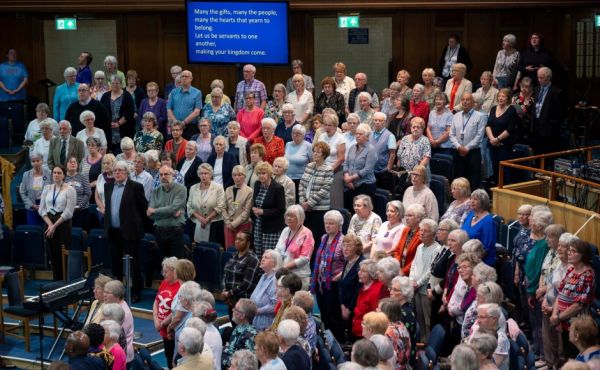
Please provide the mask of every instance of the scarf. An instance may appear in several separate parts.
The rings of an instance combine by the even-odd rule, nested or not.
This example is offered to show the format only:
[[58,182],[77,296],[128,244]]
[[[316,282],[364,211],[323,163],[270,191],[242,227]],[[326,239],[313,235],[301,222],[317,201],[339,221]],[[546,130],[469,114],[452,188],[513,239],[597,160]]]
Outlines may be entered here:
[[325,285],[326,290],[331,290],[331,282],[333,269],[332,268],[333,260],[338,243],[342,236],[341,230],[335,236],[329,247],[327,245],[328,235],[323,235],[316,257],[313,270],[314,272],[311,284],[311,292],[316,293],[317,286],[322,291],[322,287],[319,284],[320,265],[322,260],[325,259],[326,268],[324,269]]

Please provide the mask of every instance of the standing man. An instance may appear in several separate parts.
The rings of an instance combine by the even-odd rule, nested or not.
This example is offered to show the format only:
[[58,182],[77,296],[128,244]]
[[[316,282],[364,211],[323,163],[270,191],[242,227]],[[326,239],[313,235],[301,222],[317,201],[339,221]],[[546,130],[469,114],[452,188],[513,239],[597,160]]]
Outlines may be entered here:
[[144,194],[144,187],[137,182],[128,180],[128,164],[124,161],[118,161],[113,169],[114,183],[105,183],[105,206],[104,231],[107,238],[112,265],[112,274],[119,280],[123,279],[123,257],[125,253],[133,258],[131,262],[133,277],[132,292],[132,301],[138,303],[143,285],[140,269],[139,250],[140,241],[144,235],[143,217],[146,213],[148,204]]
[[176,121],[181,121],[184,125],[183,137],[189,141],[193,135],[200,133],[197,125],[199,116],[202,108],[202,92],[198,89],[192,86],[193,77],[192,72],[188,70],[183,70],[180,75],[182,85],[171,91],[167,106],[167,110],[169,122],[171,124]]
[[533,132],[532,148],[535,155],[555,152],[560,149],[560,128],[565,116],[566,108],[566,100],[561,89],[552,85],[552,69],[545,67],[540,67],[537,72],[539,86],[535,88],[533,96],[535,103],[532,122]]
[[4,102],[25,100],[27,95],[25,88],[28,82],[28,72],[24,64],[18,61],[17,60],[17,51],[14,49],[9,49],[7,53],[7,60],[0,65],[0,102]]
[[481,113],[473,109],[474,105],[474,100],[471,93],[463,93],[461,100],[462,111],[454,114],[450,134],[450,140],[454,149],[453,153],[454,161],[454,178],[463,177],[468,179],[472,189],[479,189],[481,182],[481,154],[480,147],[486,124],[485,116]]
[[235,106],[234,106],[236,113],[244,107],[245,97],[247,92],[255,92],[255,97],[260,98],[260,107],[263,111],[267,104],[267,92],[264,83],[256,79],[255,80],[256,67],[250,64],[248,64],[243,67],[243,80],[238,83],[236,89]]
[[[93,112],[96,118],[94,124],[95,127],[103,130],[108,141],[112,136],[111,125],[110,127],[111,119],[108,112],[102,103],[98,100],[91,98],[91,93],[89,85],[82,83],[77,87],[78,100],[70,105],[67,109],[65,119],[71,123],[75,132],[78,132],[85,128],[80,121],[80,116],[82,112],[88,110]],[[108,146],[110,147],[110,142]]]
[[83,83],[91,85],[92,81],[92,73],[90,67],[91,63],[93,59],[92,53],[83,51],[78,58],[78,67],[76,81],[78,83]]
[[357,113],[360,109],[358,102],[358,96],[361,92],[365,91],[369,93],[372,97],[371,102],[371,107],[378,110],[379,106],[379,102],[378,97],[375,91],[371,88],[367,86],[367,74],[360,72],[355,75],[355,83],[356,87],[350,91],[348,103],[348,110],[347,114],[352,113]]
[[155,236],[157,244],[164,257],[174,256],[178,258],[184,258],[184,232],[187,191],[186,186],[173,182],[173,168],[169,166],[162,166],[159,170],[160,186],[152,191],[150,202],[146,215],[154,221]]
[[171,92],[173,90],[177,87],[176,80],[181,74],[182,72],[182,67],[178,65],[173,65],[170,70],[170,73],[173,79],[173,81],[168,83],[165,87],[164,98],[166,100],[168,100]]
[[72,135],[72,129],[69,121],[64,120],[59,123],[59,136],[52,139],[50,143],[48,157],[48,167],[53,168],[57,165],[61,165],[66,167],[67,159],[72,156],[76,157],[79,164],[84,156],[84,143]]

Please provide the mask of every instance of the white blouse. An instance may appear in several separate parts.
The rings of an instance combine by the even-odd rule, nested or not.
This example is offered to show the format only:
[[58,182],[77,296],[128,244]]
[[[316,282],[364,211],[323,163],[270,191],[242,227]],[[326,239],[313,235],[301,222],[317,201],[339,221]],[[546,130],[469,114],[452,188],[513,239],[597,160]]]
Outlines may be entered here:
[[39,212],[39,216],[43,217],[49,214],[53,215],[62,212],[61,218],[66,221],[70,220],[73,216],[74,211],[76,204],[77,197],[75,189],[72,186],[68,185],[59,189],[53,184],[45,185],[41,198]]

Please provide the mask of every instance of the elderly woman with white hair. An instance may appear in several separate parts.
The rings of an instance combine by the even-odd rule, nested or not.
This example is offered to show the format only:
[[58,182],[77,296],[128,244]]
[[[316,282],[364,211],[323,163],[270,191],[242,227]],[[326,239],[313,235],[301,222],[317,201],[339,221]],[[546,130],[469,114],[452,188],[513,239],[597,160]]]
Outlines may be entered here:
[[[172,163],[171,167],[175,167],[178,173],[183,179],[183,183],[189,192],[190,187],[200,182],[197,173],[198,168],[202,161],[197,155],[197,143],[194,141],[187,141],[181,145],[184,145],[184,157],[179,160],[176,164]],[[169,157],[174,157],[174,152],[173,155]],[[169,151],[165,150],[163,153]]]
[[447,80],[444,93],[449,97],[449,109],[454,112],[462,111],[461,98],[464,93],[472,93],[472,84],[465,76],[467,72],[467,66],[462,63],[454,63],[451,68],[451,78]]
[[194,135],[189,140],[197,143],[197,156],[204,162],[206,162],[209,156],[213,153],[214,149],[213,144],[214,136],[212,133],[212,123],[209,118],[203,117],[198,120],[198,127],[199,133]]
[[111,139],[107,141],[112,143],[112,150],[118,150],[121,139],[126,137],[133,138],[135,134],[134,106],[135,104],[131,94],[125,94],[123,89],[124,83],[121,81],[125,79],[113,75],[110,79],[111,87],[110,91],[102,95],[101,102],[108,112],[111,120],[111,126],[112,130]]
[[111,183],[115,181],[114,178],[113,171],[117,161],[113,154],[109,153],[102,157],[101,166],[101,172],[98,176],[96,182],[96,187],[94,195],[95,199],[96,206],[100,216],[103,217],[105,210],[105,195],[104,188],[106,183]]
[[105,75],[104,71],[99,70],[94,73],[94,79],[90,87],[90,93],[91,98],[100,101],[103,94],[109,91],[108,80]]
[[309,142],[305,140],[306,128],[302,125],[295,125],[292,127],[291,140],[285,144],[285,157],[288,161],[289,167],[288,165],[287,174],[294,183],[296,188],[296,203],[298,198],[298,187],[301,179],[304,173],[305,168],[312,159],[312,146]]
[[502,43],[502,49],[498,51],[493,70],[493,83],[498,89],[507,88],[512,88],[514,84],[518,71],[518,67],[520,55],[519,51],[515,49],[516,43],[516,36],[513,34],[507,34],[503,36]]
[[228,150],[228,144],[227,139],[223,136],[216,136],[213,141],[213,145],[214,151],[208,158],[206,162],[213,167],[213,177],[215,182],[222,185],[224,189],[233,185],[232,170],[238,163],[235,157]]
[[377,153],[374,146],[370,142],[370,138],[372,131],[369,125],[362,123],[356,128],[356,143],[350,149],[343,166],[345,187],[348,189],[345,194],[345,202],[346,208],[350,208],[351,201],[356,195],[363,194],[373,197],[375,193],[377,186],[375,175],[375,165],[377,161]]
[[231,361],[231,365],[228,369],[235,370],[258,370],[258,361],[256,356],[253,352],[249,350],[243,349],[244,350],[239,350],[235,352],[232,356]]
[[[98,149],[103,156],[107,150],[107,140],[105,135],[104,130],[96,128],[94,124],[96,117],[94,113],[90,110],[86,110],[81,113],[79,117],[80,121],[85,127],[84,129],[80,131],[76,134],[76,138],[80,140],[85,143],[88,143],[88,138],[92,137],[96,138],[100,142],[100,146]],[[87,144],[84,148],[85,156],[89,156],[89,150]]]
[[111,55],[107,55],[103,61],[104,69],[104,73],[107,81],[111,82],[114,75],[118,77],[122,86],[126,86],[126,80],[125,75],[122,71],[118,70],[118,63],[116,57]]
[[207,241],[217,242],[222,245],[224,240],[224,233],[222,216],[225,205],[225,194],[222,185],[213,181],[213,169],[210,164],[204,163],[198,167],[197,173],[200,179],[200,183],[193,185],[190,189],[187,204],[187,212],[191,220],[195,223],[194,242]]
[[348,229],[348,234],[353,234],[359,236],[363,243],[363,252],[365,256],[369,256],[371,252],[371,248],[376,236],[378,233],[382,223],[380,216],[373,212],[373,205],[371,197],[362,194],[356,196],[354,199],[354,209],[355,213],[351,219]]
[[353,313],[351,331],[352,334],[355,338],[362,337],[362,323],[363,317],[366,313],[377,310],[379,300],[388,296],[389,292],[385,285],[380,281],[378,279],[377,263],[373,260],[369,259],[361,261],[358,273],[359,282],[363,285],[359,291]]
[[227,126],[230,121],[235,120],[236,116],[235,112],[231,105],[224,100],[224,95],[222,87],[215,87],[211,89],[210,97],[210,101],[204,105],[201,111],[201,117],[209,119],[212,124],[211,132],[213,137],[220,136],[227,136]]
[[469,240],[469,235],[465,230],[459,229],[454,229],[448,236],[447,242],[448,248],[451,254],[447,263],[447,267],[444,271],[444,277],[433,289],[438,292],[440,287],[442,288],[442,305],[439,312],[445,311],[448,301],[449,296],[459,277],[457,260],[463,252],[462,247],[465,242]]
[[[391,307],[381,304],[381,308],[383,312],[390,310],[392,314],[395,318],[390,318],[393,323],[396,319],[399,313],[402,322],[410,334],[411,344],[411,352],[414,356],[416,345],[420,338],[417,338],[417,319],[414,305],[413,304],[415,291],[412,282],[408,276],[397,276],[392,281],[389,301],[399,304],[400,308],[392,304]],[[388,302],[387,298],[384,302]]]
[[44,168],[48,169],[48,163],[50,143],[55,136],[53,134],[53,120],[49,118],[40,122],[40,126],[41,136],[38,140],[36,140],[33,146],[33,151],[38,153],[42,155],[42,164]]
[[370,142],[374,147],[377,158],[374,167],[374,172],[378,187],[390,191],[394,191],[394,180],[391,171],[396,161],[395,155],[397,147],[396,142],[396,138],[386,127],[386,115],[381,112],[376,112],[373,117],[373,131],[370,138]]
[[25,142],[24,144],[29,146],[31,153],[33,150],[33,144],[40,138],[42,134],[40,125],[43,120],[49,119],[52,124],[52,132],[58,136],[58,123],[54,119],[50,117],[50,109],[47,103],[39,103],[36,107],[36,118],[35,118],[29,122],[24,138]]
[[433,101],[429,115],[428,124],[426,130],[426,135],[429,140],[431,146],[432,154],[452,154],[452,144],[449,139],[453,116],[451,112],[447,107],[448,100],[446,95],[442,92],[437,92],[432,99]]
[[275,136],[280,137],[284,142],[286,144],[292,140],[292,128],[299,124],[299,122],[295,120],[294,113],[294,106],[289,103],[285,103],[282,108],[282,118],[278,120],[275,132]]
[[450,204],[445,213],[441,216],[440,220],[451,219],[458,223],[459,225],[462,224],[471,208],[470,200],[471,190],[469,182],[465,177],[460,177],[453,180],[451,184],[451,193],[454,199]]
[[164,142],[163,134],[158,129],[158,121],[156,115],[152,112],[145,112],[142,117],[142,130],[137,132],[136,133],[133,139],[136,147],[136,151],[143,153],[151,149],[160,150],[163,148]]
[[283,354],[282,359],[288,369],[309,369],[311,366],[309,356],[304,349],[297,344],[297,342],[300,336],[300,325],[296,321],[289,319],[281,321],[276,330],[278,338],[279,338],[280,350]]
[[325,235],[322,235],[319,246],[316,251],[314,258],[314,265],[310,288],[312,293],[316,295],[317,303],[320,310],[323,323],[328,328],[340,327],[342,324],[342,319],[339,308],[340,307],[339,296],[339,284],[344,268],[345,261],[343,253],[343,239],[342,228],[344,220],[340,212],[335,210],[332,210],[325,213],[323,220],[325,227]]
[[276,83],[273,88],[272,99],[267,100],[267,106],[265,109],[264,117],[272,118],[277,121],[278,121],[283,117],[282,108],[286,101],[288,91],[285,85],[281,83]]
[[394,357],[394,350],[393,345],[391,339],[384,335],[377,334],[370,337],[369,340],[374,344],[377,349],[379,357],[379,362],[377,368],[381,370],[391,370],[395,368],[394,364],[391,363]]
[[454,348],[450,357],[451,361],[451,370],[479,370],[480,368],[479,358],[476,351],[472,346],[465,344],[459,344]]
[[[201,301],[201,294],[202,290],[197,282],[192,280],[182,283],[172,304],[172,316],[175,316],[176,312],[183,312],[183,315],[180,320],[173,320],[168,324],[167,331],[170,337],[174,337],[175,343],[174,348],[178,349],[178,339],[181,332],[186,326],[188,320],[192,317],[195,304]],[[178,358],[178,354],[175,354],[174,360]]]
[[339,121],[336,115],[326,113],[323,117],[323,127],[325,132],[316,139],[313,145],[319,142],[323,142],[329,146],[328,156],[325,159],[325,164],[329,165],[333,171],[333,181],[331,185],[330,198],[330,203],[332,208],[340,208],[344,206],[344,190],[343,167],[346,155],[346,142],[344,136],[338,130]]
[[413,86],[412,92],[412,96],[409,103],[409,107],[410,111],[414,117],[418,117],[422,118],[425,122],[426,125],[429,118],[430,108],[429,104],[424,95],[425,87],[421,84],[418,83]]
[[284,188],[286,203],[286,208],[290,207],[296,203],[296,187],[292,179],[289,178],[286,174],[289,164],[288,160],[284,157],[279,157],[274,160],[273,165],[273,179],[280,184]]
[[[222,91],[225,87],[224,86],[224,82],[220,79],[215,79],[211,82],[210,86],[210,90],[212,93],[212,90],[216,88],[220,88]],[[223,102],[231,105],[231,101],[229,97],[227,95],[223,94],[222,99]],[[206,104],[211,102],[212,96],[210,92],[209,94],[207,94],[204,100],[205,105]]]
[[43,167],[43,155],[34,150],[29,157],[32,168],[24,173],[19,189],[20,196],[23,201],[26,212],[26,225],[42,225],[43,222],[38,213],[42,193],[45,186],[52,184],[52,174],[50,170]]
[[479,239],[483,244],[485,251],[482,261],[491,266],[494,266],[496,262],[496,253],[495,246],[497,238],[496,225],[490,212],[490,202],[488,194],[483,189],[477,189],[471,193],[471,210],[467,215],[461,228],[466,231],[471,239]]
[[157,291],[156,297],[153,304],[153,320],[155,329],[158,331],[163,341],[163,346],[168,364],[174,356],[174,339],[168,336],[167,327],[170,322],[171,308],[172,303],[181,285],[181,281],[177,279],[175,271],[177,262],[177,257],[165,257],[161,263],[163,279]]
[[177,351],[181,357],[177,363],[176,370],[210,369],[214,363],[212,354],[208,353],[204,353],[204,336],[198,329],[191,327],[186,327],[181,330]]
[[270,118],[266,118],[261,121],[262,131],[262,136],[257,137],[254,141],[254,144],[262,144],[265,148],[265,153],[264,160],[272,165],[275,159],[276,158],[281,157],[285,155],[285,145],[283,140],[279,137],[275,136],[275,132],[276,124],[274,120]]
[[248,140],[240,135],[240,125],[238,121],[232,120],[227,124],[228,148],[228,152],[232,154],[240,165],[245,166],[248,164],[247,155],[246,151],[247,151]]
[[[133,316],[130,307],[124,299],[125,297],[125,289],[123,283],[117,280],[111,280],[104,285],[104,302],[108,304],[113,303],[119,304],[124,313],[122,324],[121,323],[126,339],[126,347],[124,349],[127,355],[127,362],[131,362],[134,357],[133,338],[134,340],[134,325]],[[105,303],[104,310],[109,309]]]
[[476,90],[473,94],[473,98],[480,107],[481,111],[489,115],[491,110],[492,106],[496,105],[499,90],[492,85],[493,79],[491,71],[483,71],[480,77],[481,87]]
[[125,349],[121,347],[118,341],[121,333],[122,329],[121,325],[117,322],[113,320],[105,320],[100,323],[104,329],[105,333],[103,343],[104,349],[113,356],[112,370],[122,370],[126,369],[127,362]]
[[253,189],[248,186],[245,181],[246,177],[245,170],[241,165],[235,165],[232,171],[233,185],[229,187],[225,190],[225,205],[223,210],[223,214],[225,233],[225,246],[229,246],[233,245],[236,234],[242,231],[251,229],[250,217],[252,205]]
[[313,112],[314,106],[314,100],[312,95],[306,88],[304,78],[302,74],[295,74],[292,79],[294,90],[289,93],[286,98],[286,103],[291,103],[294,108],[294,120],[303,125]]
[[510,342],[506,334],[505,325],[501,324],[500,321],[503,316],[501,307],[495,303],[486,303],[478,306],[478,322],[479,326],[478,331],[496,332],[498,340],[497,346],[492,357],[498,369],[504,370],[508,370],[509,366],[509,358]]
[[120,140],[120,145],[121,153],[116,155],[116,161],[125,161],[127,164],[130,172],[134,169],[134,161],[136,157],[137,153],[133,139],[129,137],[125,137]]
[[357,100],[359,108],[356,112],[359,117],[361,124],[366,124],[371,127],[373,126],[372,121],[373,115],[376,111],[371,107],[372,96],[367,91],[363,91],[358,94]]
[[271,325],[275,316],[275,306],[277,302],[276,291],[277,293],[277,286],[276,271],[282,266],[283,262],[281,255],[275,249],[265,250],[262,256],[259,267],[264,271],[260,278],[250,297],[257,307],[257,311],[253,321],[254,327],[258,330],[263,330],[268,329]]
[[430,175],[428,168],[422,165],[416,165],[409,173],[412,186],[409,186],[405,191],[403,197],[403,203],[405,207],[409,207],[410,205],[417,204],[422,205],[424,208],[426,213],[426,217],[430,218],[436,221],[439,219],[439,211],[437,199],[435,195],[428,186]]
[[282,256],[283,260],[283,268],[299,276],[302,280],[302,287],[304,290],[308,289],[311,274],[310,267],[310,262],[315,242],[311,230],[304,226],[305,215],[303,208],[299,205],[293,205],[287,208],[284,216],[287,227],[285,227],[281,233],[275,248]]
[[431,301],[427,295],[427,290],[433,259],[441,247],[436,241],[435,237],[438,225],[434,220],[428,219],[424,219],[419,224],[421,244],[417,248],[413,261],[410,267],[409,277],[415,289],[415,301],[417,317],[421,330],[420,329],[421,336],[420,341],[423,342],[427,340],[431,327]]
[[381,281],[388,290],[391,288],[391,282],[393,278],[400,275],[400,266],[399,261],[392,257],[384,257],[377,261],[378,280]]
[[55,91],[53,105],[54,119],[59,122],[65,119],[65,117],[67,110],[70,105],[78,100],[78,96],[77,89],[80,83],[76,82],[77,70],[72,67],[67,67],[64,72],[65,83],[58,85]]
[[402,222],[405,213],[403,203],[397,200],[389,202],[386,206],[386,214],[387,220],[381,224],[379,231],[375,237],[374,245],[371,251],[371,257],[372,259],[377,251],[384,251],[387,255],[391,255],[400,239],[401,233],[405,226]]
[[[475,323],[477,318],[477,305],[485,303],[496,303],[500,304],[504,299],[504,294],[499,286],[495,282],[497,278],[496,270],[482,262],[479,262],[473,269],[472,285],[476,293],[476,298],[467,309],[465,313],[461,331],[461,337],[464,338],[470,334],[471,328]],[[484,285],[481,291],[481,297],[479,287]],[[487,285],[483,284],[490,283]]]
[[460,341],[461,335],[461,329],[464,319],[466,311],[476,298],[477,291],[474,286],[474,280],[473,273],[474,267],[481,261],[474,253],[462,253],[456,260],[459,277],[456,283],[448,294],[448,299],[447,312],[455,322],[451,327],[450,335],[451,341]]
[[485,333],[474,333],[469,339],[469,345],[473,347],[477,354],[479,359],[479,370],[497,370],[498,368],[494,362],[493,355],[498,344],[498,340],[494,335]]

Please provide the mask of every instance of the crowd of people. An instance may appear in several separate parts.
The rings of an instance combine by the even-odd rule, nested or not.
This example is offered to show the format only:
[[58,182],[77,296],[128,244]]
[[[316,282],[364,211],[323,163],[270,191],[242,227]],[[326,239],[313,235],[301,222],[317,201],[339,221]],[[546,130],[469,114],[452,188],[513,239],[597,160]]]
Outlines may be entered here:
[[[318,90],[298,59],[292,62],[293,77],[274,86],[270,97],[252,65],[243,66],[243,76],[230,99],[222,81],[215,78],[205,99],[193,82],[192,72],[173,65],[172,79],[161,98],[158,84],[150,82],[142,89],[135,70],[119,71],[116,57],[106,56],[103,70],[90,73],[91,53],[81,53],[77,68],[65,68],[65,82],[56,89],[52,114],[47,103],[39,104],[26,134],[32,168],[24,176],[19,191],[27,212],[27,223],[45,225],[54,280],[63,279],[59,247],[71,245],[71,227],[104,227],[111,255],[113,280],[103,276],[96,279],[95,300],[84,332],[73,333],[66,344],[72,367],[93,368],[83,348],[120,370],[133,361],[133,320],[121,285],[123,253],[139,258],[139,243],[145,232],[153,232],[163,256],[161,282],[153,308],[155,329],[162,335],[168,368],[187,369],[258,369],[310,369],[325,360],[319,351],[323,330],[329,330],[337,342],[351,345],[351,355],[343,368],[411,369],[417,365],[417,343],[427,343],[433,327],[440,324],[447,334],[440,356],[451,355],[452,369],[509,369],[509,343],[525,331],[537,359],[558,370],[567,359],[599,362],[598,326],[588,315],[596,282],[591,265],[592,247],[557,224],[547,206],[522,205],[517,214],[520,230],[508,259],[496,256],[497,232],[484,182],[489,187],[498,181],[499,162],[512,156],[514,143],[530,144],[537,155],[559,148],[559,130],[566,113],[566,101],[551,79],[555,63],[540,34],[533,33],[524,52],[516,51],[514,34],[505,35],[494,65],[474,84],[465,77],[472,66],[468,53],[457,36],[450,36],[436,71],[428,67],[422,71],[422,83],[410,84],[410,73],[402,69],[388,88],[376,93],[362,71],[350,78],[342,61],[333,64],[333,76],[324,78]],[[220,332],[216,324],[215,296],[195,282],[196,269],[183,245],[186,233],[196,243],[208,241],[236,249],[224,268],[223,291],[217,296],[227,303],[232,329]],[[431,178],[430,159],[439,153],[453,156],[452,202],[443,214],[429,185]],[[387,190],[392,198],[381,215],[374,212],[374,196],[379,189]],[[144,284],[139,263],[133,263],[133,302],[137,302]],[[498,277],[505,263],[513,266],[508,283]],[[17,64],[14,49],[7,63]]]

